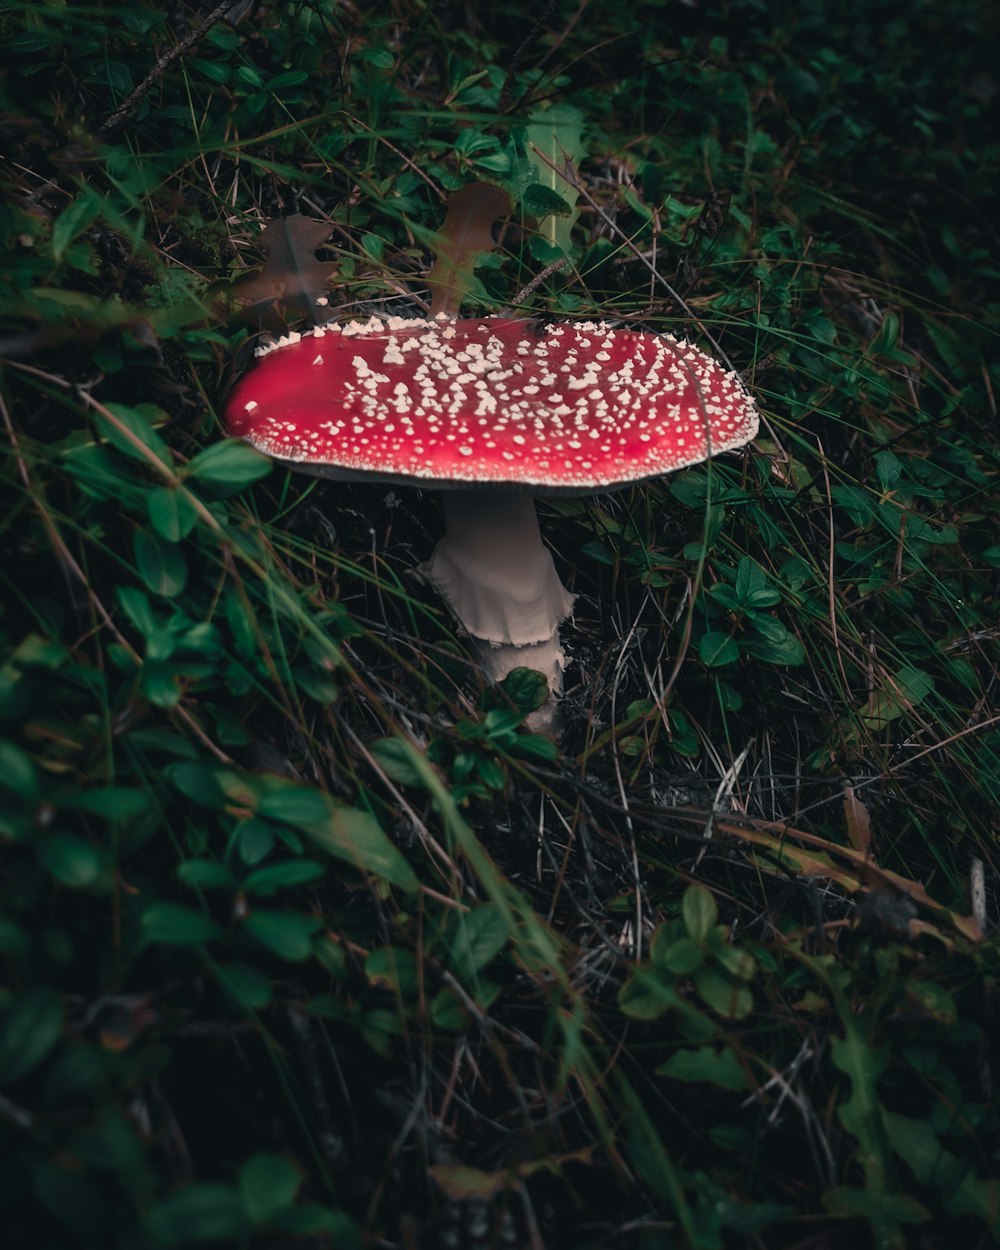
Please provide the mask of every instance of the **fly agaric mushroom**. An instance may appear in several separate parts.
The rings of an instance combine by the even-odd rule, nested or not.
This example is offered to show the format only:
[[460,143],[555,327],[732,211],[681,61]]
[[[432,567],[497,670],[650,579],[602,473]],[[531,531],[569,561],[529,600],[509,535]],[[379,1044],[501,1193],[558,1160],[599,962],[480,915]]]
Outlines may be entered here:
[[737,376],[691,345],[674,338],[588,322],[542,325],[530,320],[499,317],[421,320],[373,317],[366,324],[329,325],[284,337],[259,351],[260,361],[240,379],[227,401],[225,416],[230,432],[292,467],[320,475],[443,488],[448,529],[421,572],[438,589],[478,646],[485,670],[496,682],[518,665],[543,671],[554,694],[560,690],[564,660],[558,632],[573,603],[541,541],[533,496],[551,494],[584,494],[615,488],[700,462],[712,455],[743,446],[755,436],[759,424],[753,402]]

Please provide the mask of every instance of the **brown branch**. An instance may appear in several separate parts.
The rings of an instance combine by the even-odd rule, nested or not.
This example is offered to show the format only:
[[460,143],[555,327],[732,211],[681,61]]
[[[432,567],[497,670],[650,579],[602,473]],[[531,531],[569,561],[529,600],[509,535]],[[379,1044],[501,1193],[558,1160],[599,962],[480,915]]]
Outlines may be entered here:
[[205,17],[203,21],[158,60],[148,75],[113,113],[108,116],[98,130],[98,134],[105,136],[119,129],[133,109],[159,80],[168,68],[202,38],[212,26],[237,4],[240,0],[224,0]]

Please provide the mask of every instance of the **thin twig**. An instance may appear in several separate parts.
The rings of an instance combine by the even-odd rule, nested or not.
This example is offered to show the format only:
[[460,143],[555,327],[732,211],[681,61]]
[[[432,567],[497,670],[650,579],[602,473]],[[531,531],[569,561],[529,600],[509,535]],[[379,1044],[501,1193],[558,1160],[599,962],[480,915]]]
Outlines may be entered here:
[[225,0],[205,17],[203,21],[158,60],[148,75],[129,95],[119,108],[109,115],[99,128],[98,133],[104,136],[114,132],[121,126],[135,107],[159,80],[168,68],[200,40],[239,0]]

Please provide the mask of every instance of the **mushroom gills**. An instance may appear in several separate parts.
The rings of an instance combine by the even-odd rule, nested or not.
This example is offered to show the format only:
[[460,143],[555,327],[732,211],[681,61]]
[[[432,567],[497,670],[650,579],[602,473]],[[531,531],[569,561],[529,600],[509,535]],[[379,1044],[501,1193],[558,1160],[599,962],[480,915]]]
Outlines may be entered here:
[[553,696],[560,694],[565,660],[558,634],[560,624],[570,615],[575,597],[563,587],[548,549],[542,544],[534,499],[530,494],[483,490],[443,492],[447,531],[419,572],[437,589],[467,632],[478,642],[477,653],[488,679],[498,683],[515,667],[526,667],[543,672]]

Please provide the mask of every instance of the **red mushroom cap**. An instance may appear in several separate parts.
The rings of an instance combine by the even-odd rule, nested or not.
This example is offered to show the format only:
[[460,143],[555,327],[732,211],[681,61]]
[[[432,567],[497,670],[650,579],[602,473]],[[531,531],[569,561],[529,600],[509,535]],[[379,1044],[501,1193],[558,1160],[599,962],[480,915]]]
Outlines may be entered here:
[[365,325],[355,322],[288,336],[261,351],[259,362],[240,379],[225,405],[228,430],[268,454],[314,473],[447,487],[493,484],[533,492],[584,492],[615,487],[698,463],[712,455],[742,446],[757,434],[758,420],[753,401],[736,375],[693,346],[675,338],[592,323],[539,324],[530,320],[497,318],[423,321],[373,318]]

